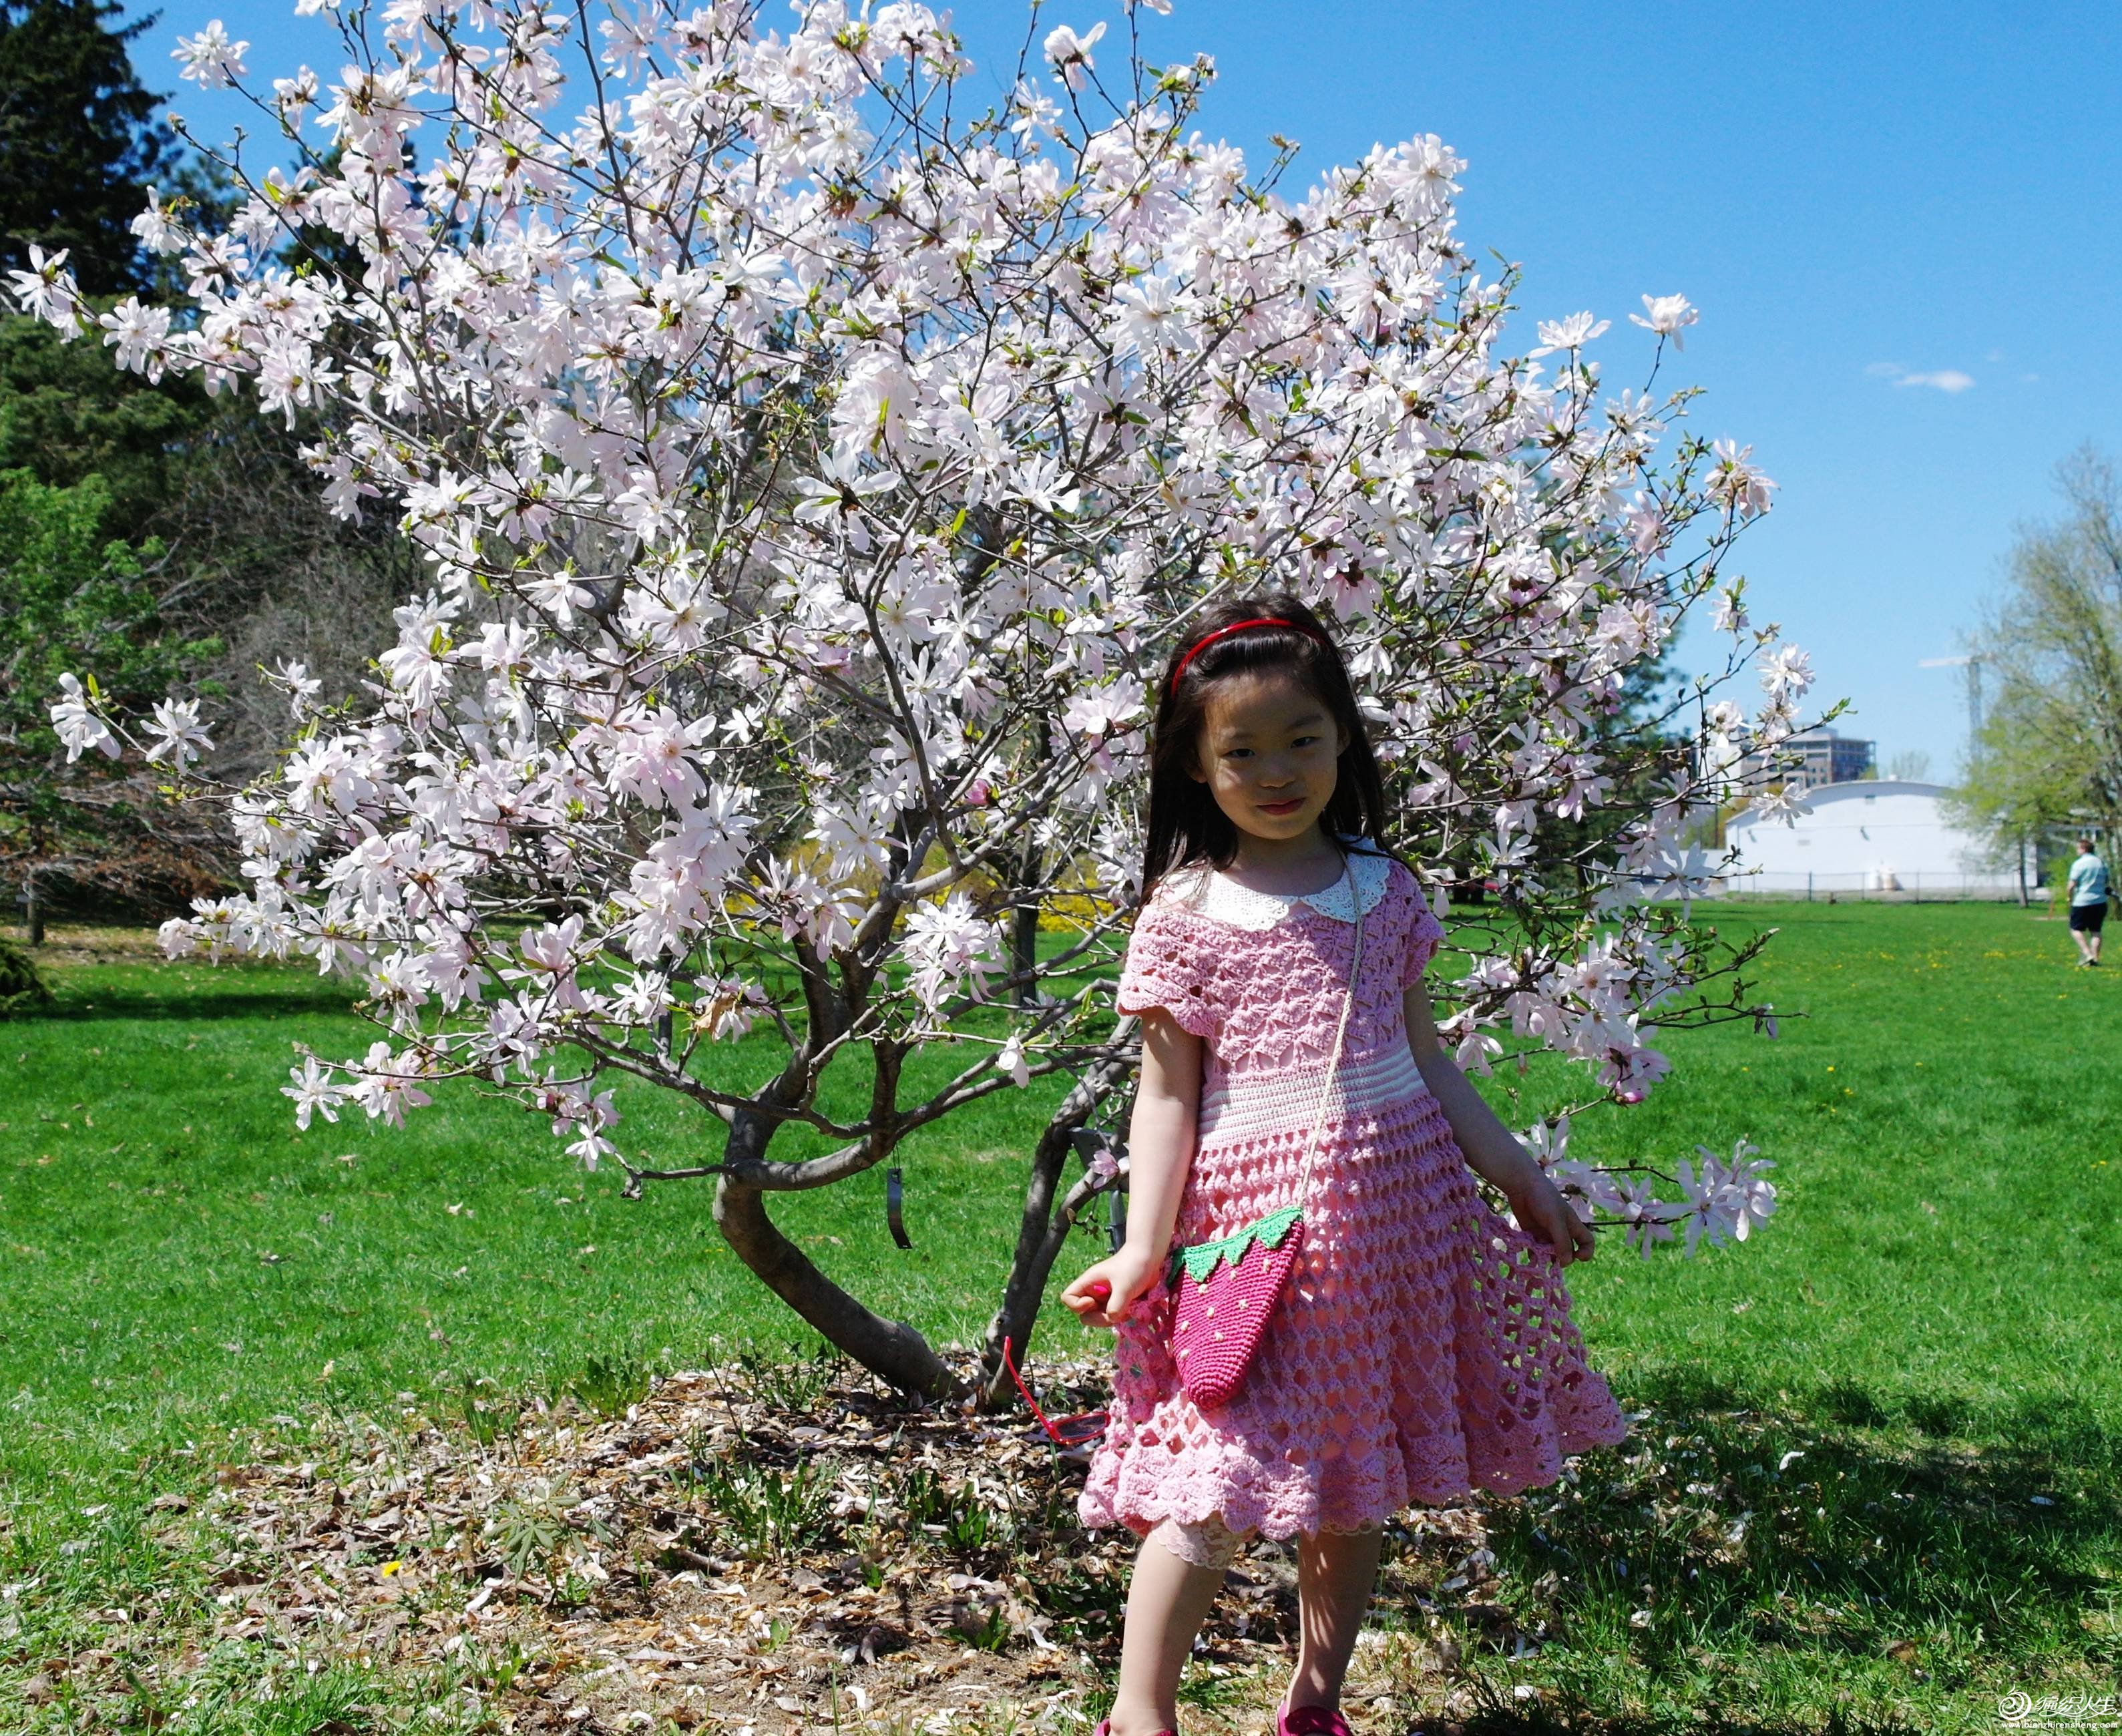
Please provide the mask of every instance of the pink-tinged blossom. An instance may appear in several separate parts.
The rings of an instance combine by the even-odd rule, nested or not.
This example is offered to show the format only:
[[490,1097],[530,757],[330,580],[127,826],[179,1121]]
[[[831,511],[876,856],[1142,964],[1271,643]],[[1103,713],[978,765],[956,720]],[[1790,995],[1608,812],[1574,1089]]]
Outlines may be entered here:
[[371,964],[366,980],[368,999],[386,1014],[404,1014],[416,1010],[428,1001],[432,985],[426,959],[420,956],[398,952]]
[[1082,489],[1072,482],[1056,458],[1047,455],[1019,468],[1010,483],[1010,496],[1041,512],[1063,516],[1076,513],[1082,501]]
[[549,1084],[541,1094],[541,1104],[553,1116],[553,1130],[558,1136],[576,1135],[567,1149],[590,1170],[596,1170],[601,1158],[613,1154],[616,1149],[603,1135],[604,1129],[616,1125],[619,1119],[610,1091],[593,1093],[577,1083]]
[[1611,1177],[1606,1171],[1592,1164],[1567,1156],[1554,1159],[1549,1176],[1582,1222],[1594,1223],[1597,1211],[1615,1212],[1621,1197]]
[[1788,825],[1812,810],[1797,780],[1789,779],[1777,785],[1750,792],[1748,798],[1750,812],[1763,820]]
[[1655,501],[1647,495],[1639,493],[1629,504],[1623,522],[1629,546],[1638,555],[1648,556],[1655,554],[1664,545],[1669,531],[1666,519]]
[[1768,511],[1777,484],[1750,462],[1751,446],[1741,448],[1731,439],[1718,439],[1713,447],[1715,461],[1708,485],[1711,495],[1723,503],[1728,513],[1742,519],[1755,517]]
[[1653,602],[1641,598],[1625,602],[1612,602],[1601,608],[1592,628],[1592,643],[1617,666],[1632,662],[1662,643],[1663,622]]
[[573,915],[558,924],[546,924],[525,932],[516,945],[523,966],[502,970],[502,979],[526,984],[533,994],[542,994],[553,1006],[578,1009],[584,1004],[575,974],[580,962],[576,955],[584,932],[584,918]]
[[1124,677],[1110,686],[1079,692],[1072,699],[1063,716],[1063,726],[1072,732],[1096,740],[1126,727],[1143,713],[1144,686],[1133,677]]
[[1728,1164],[1706,1145],[1694,1148],[1702,1162],[1699,1177],[1691,1160],[1685,1156],[1678,1163],[1679,1183],[1684,1202],[1673,1208],[1674,1220],[1682,1225],[1686,1252],[1693,1254],[1699,1241],[1722,1247],[1727,1240],[1746,1240],[1754,1225],[1764,1221],[1775,1207],[1775,1190],[1760,1172],[1774,1165],[1753,1157],[1756,1149],[1741,1139]]
[[689,723],[666,706],[646,717],[632,719],[614,731],[609,775],[613,788],[652,803],[675,809],[689,807],[707,792],[707,781],[695,760],[696,751],[713,733],[713,718],[696,718]]
[[1607,1209],[1624,1224],[1624,1241],[1648,1258],[1652,1246],[1672,1239],[1676,1219],[1688,1210],[1657,1198],[1649,1177],[1625,1177],[1615,1178],[1613,1202]]
[[297,747],[287,761],[282,774],[290,790],[290,802],[297,814],[313,815],[323,812],[351,814],[381,793],[355,738],[342,735]]
[[420,1055],[412,1048],[394,1055],[388,1042],[377,1041],[353,1070],[353,1082],[344,1092],[344,1099],[358,1103],[372,1120],[381,1120],[389,1126],[403,1128],[407,1111],[431,1104],[432,1097],[415,1082],[425,1075]]

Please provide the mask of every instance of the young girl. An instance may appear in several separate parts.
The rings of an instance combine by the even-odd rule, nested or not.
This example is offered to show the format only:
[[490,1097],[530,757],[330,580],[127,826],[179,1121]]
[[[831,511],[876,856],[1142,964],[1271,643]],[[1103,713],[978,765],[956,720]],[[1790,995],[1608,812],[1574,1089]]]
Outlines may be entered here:
[[[1118,1327],[1115,1404],[1079,1505],[1087,1526],[1126,1525],[1143,1538],[1129,1590],[1118,1694],[1099,1736],[1152,1736],[1175,1729],[1180,1669],[1231,1561],[1250,1535],[1298,1538],[1302,1642],[1278,1720],[1279,1736],[1348,1736],[1337,1699],[1376,1576],[1385,1520],[1410,1502],[1451,1504],[1479,1486],[1507,1494],[1555,1480],[1563,1456],[1623,1439],[1627,1429],[1603,1380],[1587,1368],[1558,1268],[1592,1254],[1593,1236],[1442,1050],[1421,976],[1442,934],[1409,870],[1383,848],[1384,792],[1344,662],[1319,619],[1292,597],[1232,601],[1204,617],[1169,664],[1155,721],[1143,905],[1131,937],[1117,1004],[1143,1019],[1143,1062],[1130,1135],[1130,1208],[1125,1245],[1071,1283],[1063,1300],[1089,1323]],[[1319,1123],[1301,1248],[1245,1383],[1227,1404],[1204,1410],[1182,1391],[1167,1339],[1170,1250],[1227,1235],[1296,1200],[1312,1124]],[[1502,1189],[1521,1229],[1513,1229],[1480,1200],[1466,1165]],[[1347,1021],[1330,1097],[1321,1093],[1346,1003]],[[1348,984],[1358,907],[1363,924],[1358,982]]]

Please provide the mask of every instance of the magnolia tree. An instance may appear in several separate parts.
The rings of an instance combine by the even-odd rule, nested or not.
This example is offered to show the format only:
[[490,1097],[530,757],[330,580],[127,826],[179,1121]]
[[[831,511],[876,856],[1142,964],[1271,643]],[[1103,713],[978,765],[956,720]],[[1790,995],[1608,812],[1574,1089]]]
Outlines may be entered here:
[[[1297,195],[1192,129],[1209,62],[1156,69],[1104,26],[1034,35],[999,108],[961,113],[967,61],[946,23],[921,6],[802,5],[778,33],[746,2],[577,9],[440,1],[336,12],[338,77],[301,69],[255,92],[300,166],[236,175],[249,198],[216,230],[156,202],[135,229],[189,277],[183,306],[88,307],[57,258],[18,275],[22,304],[148,374],[189,370],[326,428],[307,456],[338,512],[395,514],[428,564],[366,691],[337,702],[285,669],[294,727],[275,774],[226,797],[248,887],[166,928],[169,949],[302,955],[361,979],[381,1036],[363,1056],[307,1059],[288,1088],[299,1121],[359,1110],[396,1125],[447,1078],[482,1080],[546,1118],[582,1163],[624,1163],[629,1183],[709,1178],[716,1224],[744,1262],[829,1340],[891,1382],[940,1395],[962,1380],[923,1339],[822,1274],[774,1223],[770,1197],[847,1181],[978,1101],[1059,1075],[980,1379],[993,1394],[1002,1339],[1021,1349],[1070,1226],[1122,1169],[1116,1141],[1135,1032],[1113,1009],[1111,971],[1135,898],[1148,682],[1204,603],[1239,589],[1288,585],[1333,610],[1399,793],[1399,842],[1435,891],[1475,877],[1499,889],[1445,1028],[1467,1064],[1548,1050],[1580,1065],[1575,1104],[1638,1099],[1665,1071],[1657,1027],[1746,1016],[1745,959],[1693,925],[1686,901],[1714,866],[1676,840],[1795,723],[1806,662],[1748,620],[1718,562],[1772,487],[1737,450],[1665,435],[1688,404],[1654,381],[1694,313],[1680,297],[1645,297],[1642,386],[1609,396],[1585,349],[1608,329],[1587,314],[1545,325],[1528,355],[1502,349],[1512,283],[1483,277],[1454,232],[1455,157],[1433,137],[1379,150]],[[1532,1130],[1535,1149],[1586,1219],[1616,1219],[1635,1244],[1743,1237],[1774,1203],[1750,1147],[1666,1174],[1573,1159],[1559,1115]],[[192,781],[210,721],[180,699],[140,724],[70,696],[54,715],[76,752],[124,739]],[[663,1159],[619,1150],[616,1084],[670,1091],[697,1107],[696,1135]],[[1721,667],[1675,695],[1642,679],[1694,608],[1717,610]],[[188,78],[241,82],[245,49],[214,22],[180,47]],[[1750,714],[1726,686],[1753,663],[1765,690]]]

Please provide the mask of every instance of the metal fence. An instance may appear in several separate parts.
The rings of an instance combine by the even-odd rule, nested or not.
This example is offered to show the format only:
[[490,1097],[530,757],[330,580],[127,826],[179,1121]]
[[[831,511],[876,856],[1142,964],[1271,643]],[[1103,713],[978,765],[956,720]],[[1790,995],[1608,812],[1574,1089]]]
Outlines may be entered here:
[[[1779,900],[1886,902],[2018,901],[2022,891],[2016,874],[1984,873],[1825,873],[1764,871],[1713,880],[1709,896],[1726,897],[1768,896]],[[2048,902],[2047,887],[2029,886],[2025,893],[2031,903]]]

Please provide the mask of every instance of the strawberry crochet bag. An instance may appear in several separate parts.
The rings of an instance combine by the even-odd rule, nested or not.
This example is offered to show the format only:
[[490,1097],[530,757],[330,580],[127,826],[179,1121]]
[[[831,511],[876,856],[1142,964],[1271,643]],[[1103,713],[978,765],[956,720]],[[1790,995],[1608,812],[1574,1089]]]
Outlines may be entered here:
[[1229,1403],[1246,1379],[1304,1242],[1304,1206],[1308,1198],[1314,1161],[1341,1056],[1362,956],[1363,910],[1352,861],[1345,865],[1355,918],[1352,967],[1316,1111],[1312,1118],[1295,1201],[1222,1238],[1174,1249],[1169,1270],[1171,1348],[1182,1388],[1196,1406],[1208,1409]]

